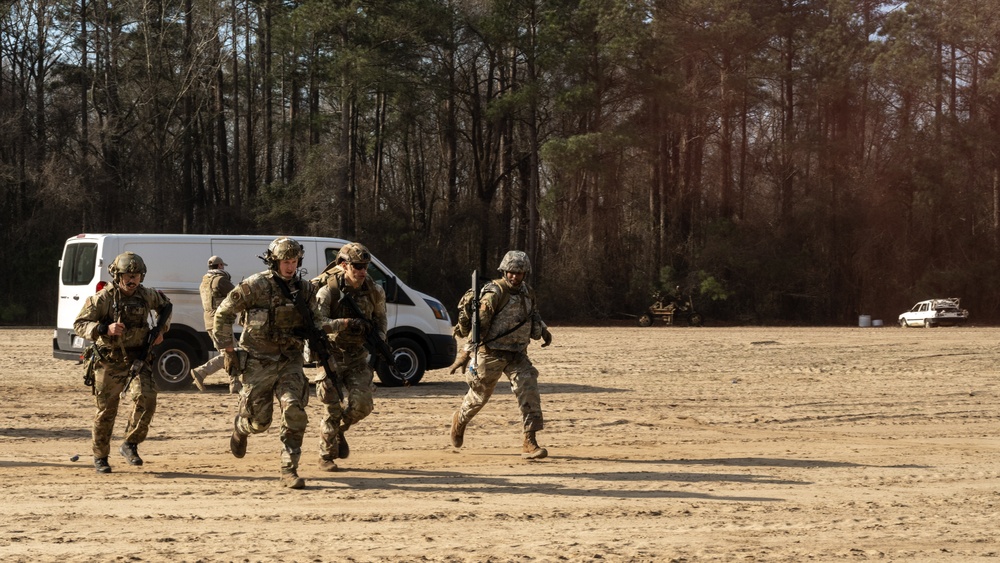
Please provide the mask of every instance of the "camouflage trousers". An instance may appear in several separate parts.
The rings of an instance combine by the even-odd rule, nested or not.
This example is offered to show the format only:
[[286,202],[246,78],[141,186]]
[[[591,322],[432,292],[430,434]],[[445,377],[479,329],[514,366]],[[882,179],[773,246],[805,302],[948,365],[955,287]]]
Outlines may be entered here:
[[332,383],[325,379],[317,385],[317,394],[326,409],[321,425],[320,455],[329,459],[335,459],[338,447],[338,434],[341,423],[348,426],[358,423],[369,415],[374,409],[373,390],[373,372],[368,363],[368,352],[361,346],[344,351],[336,350],[332,355],[337,365],[337,372],[341,379],[345,396],[342,403]]
[[308,403],[309,383],[304,373],[302,355],[297,355],[291,358],[284,357],[277,361],[249,357],[240,379],[243,385],[239,398],[239,413],[235,425],[238,432],[246,435],[264,433],[272,423],[274,399],[277,399],[281,414],[281,422],[279,438],[283,446],[281,469],[297,469],[304,434],[308,421],[305,408]]
[[[128,378],[129,362],[101,362],[100,369],[95,370],[95,380],[94,395],[97,409],[92,432],[94,458],[109,457],[110,443],[123,389]],[[151,421],[156,411],[157,393],[151,372],[144,370],[130,384],[129,392],[133,405],[125,430],[124,441],[138,445],[146,439]]]
[[480,348],[477,358],[478,366],[475,375],[470,371],[467,375],[468,391],[459,410],[460,423],[467,424],[485,405],[492,395],[501,376],[505,374],[511,384],[512,391],[518,402],[523,424],[524,432],[543,430],[543,417],[540,404],[540,397],[537,384],[538,372],[533,366],[525,352],[509,352]]

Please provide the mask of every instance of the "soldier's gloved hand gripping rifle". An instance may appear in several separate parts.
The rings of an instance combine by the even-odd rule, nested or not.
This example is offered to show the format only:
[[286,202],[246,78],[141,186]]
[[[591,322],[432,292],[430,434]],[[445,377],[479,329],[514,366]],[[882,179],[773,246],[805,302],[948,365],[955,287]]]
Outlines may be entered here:
[[127,379],[120,396],[124,397],[132,382],[140,373],[144,369],[152,369],[150,365],[152,359],[154,344],[158,338],[162,333],[164,327],[171,316],[173,304],[168,302],[161,307],[157,314],[157,320],[156,324],[149,332],[143,345],[130,366]]
[[340,302],[348,308],[356,317],[364,322],[366,326],[364,333],[367,346],[370,352],[377,355],[391,368],[398,372],[401,370],[400,362],[394,357],[393,352],[385,340],[381,338],[373,322],[365,318],[363,313],[357,304],[348,293],[342,291],[342,295]]

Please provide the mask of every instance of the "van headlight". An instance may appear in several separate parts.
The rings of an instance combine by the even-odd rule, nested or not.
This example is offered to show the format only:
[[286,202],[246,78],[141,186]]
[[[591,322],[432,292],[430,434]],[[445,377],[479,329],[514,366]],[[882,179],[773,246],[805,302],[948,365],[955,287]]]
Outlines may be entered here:
[[435,316],[439,320],[443,320],[448,321],[449,317],[448,313],[444,306],[439,302],[435,300],[425,298],[424,300],[427,304],[432,310]]

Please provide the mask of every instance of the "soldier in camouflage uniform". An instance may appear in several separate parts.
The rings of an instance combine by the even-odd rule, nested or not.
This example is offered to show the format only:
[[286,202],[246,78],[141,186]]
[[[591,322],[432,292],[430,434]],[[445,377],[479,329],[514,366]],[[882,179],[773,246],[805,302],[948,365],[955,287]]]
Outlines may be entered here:
[[[314,285],[300,279],[297,274],[303,255],[303,247],[293,239],[284,237],[273,240],[263,258],[269,270],[251,276],[235,287],[216,310],[214,331],[218,346],[238,366],[243,387],[239,397],[239,408],[230,442],[230,450],[237,459],[245,456],[248,435],[262,433],[271,426],[274,398],[278,400],[281,413],[280,440],[283,446],[281,457],[281,485],[295,489],[304,488],[306,482],[297,475],[303,437],[307,424],[306,406],[308,402],[309,384],[303,369],[304,328],[307,321],[295,306],[295,300],[301,300],[309,310],[315,328],[330,331],[332,327],[316,306]],[[243,328],[239,355],[235,351],[232,326],[238,317]]]
[[[204,318],[206,329],[211,340],[215,343],[214,330],[214,318],[216,310],[223,300],[234,287],[229,272],[224,271],[226,264],[220,256],[212,256],[208,261],[208,271],[203,277],[199,288],[204,312]],[[205,391],[204,381],[207,376],[224,367],[226,355],[220,353],[204,364],[191,370],[192,377],[199,390]],[[230,382],[229,386],[230,394],[238,393],[242,386],[235,374],[229,373]]]
[[[95,295],[88,297],[74,323],[74,330],[78,336],[94,341],[100,369],[94,379],[94,393],[97,410],[92,431],[95,468],[98,473],[111,473],[108,458],[113,427],[132,363],[137,359],[146,360],[138,357],[150,331],[149,317],[152,312],[159,316],[170,300],[161,292],[141,285],[147,270],[142,258],[130,251],[117,256],[108,269],[114,281]],[[145,363],[146,369],[142,369],[128,386],[133,406],[119,451],[131,465],[139,466],[143,464],[136,447],[145,440],[156,409],[157,393],[151,372]],[[170,325],[167,318],[154,344],[159,344]]]
[[[369,353],[364,346],[366,330],[375,330],[384,341],[387,328],[386,303],[384,289],[366,276],[371,256],[363,244],[349,243],[340,249],[333,268],[329,268],[312,281],[320,287],[317,299],[322,313],[333,320],[334,331],[329,335],[331,356],[336,362],[337,374],[346,389],[343,405],[335,387],[336,383],[326,378],[317,384],[317,395],[327,408],[321,426],[320,457],[320,468],[325,471],[337,471],[336,458],[346,459],[350,452],[344,433],[353,425],[358,423],[373,411],[373,371],[368,362]],[[345,294],[351,297],[363,314],[363,318],[357,318],[350,308],[339,301]]]
[[536,440],[536,432],[543,429],[543,420],[537,383],[538,372],[527,356],[526,349],[531,339],[543,339],[542,348],[551,344],[552,336],[539,314],[534,294],[525,279],[531,268],[528,256],[523,251],[508,251],[498,269],[504,276],[485,285],[481,293],[479,310],[481,343],[478,349],[476,370],[468,372],[467,381],[470,387],[460,408],[452,415],[451,444],[457,448],[463,445],[465,428],[471,420],[485,405],[490,398],[501,375],[506,376],[517,399],[522,418],[524,436],[522,457],[526,459],[540,459],[547,456],[547,450],[539,446]]

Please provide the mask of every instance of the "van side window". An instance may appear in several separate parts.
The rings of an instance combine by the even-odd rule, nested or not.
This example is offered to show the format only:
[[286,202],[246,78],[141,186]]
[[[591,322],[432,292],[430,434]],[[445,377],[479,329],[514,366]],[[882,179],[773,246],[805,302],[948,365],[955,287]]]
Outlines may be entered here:
[[87,285],[94,279],[97,254],[97,243],[92,243],[67,244],[63,259],[62,274],[62,284],[69,286]]

